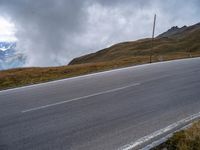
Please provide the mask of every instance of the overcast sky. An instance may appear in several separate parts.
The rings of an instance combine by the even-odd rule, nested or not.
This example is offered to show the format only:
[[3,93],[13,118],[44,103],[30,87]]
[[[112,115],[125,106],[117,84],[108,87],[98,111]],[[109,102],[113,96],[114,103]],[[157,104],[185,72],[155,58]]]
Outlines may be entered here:
[[72,58],[89,53],[93,52],[119,42],[126,41],[130,41],[142,38],[150,37],[152,31],[153,17],[156,12],[157,15],[156,34],[162,33],[173,26],[191,25],[200,22],[200,0],[0,0],[0,40],[18,40],[18,50],[24,53],[28,56],[28,60],[26,66],[42,66],[63,65],[68,63]]

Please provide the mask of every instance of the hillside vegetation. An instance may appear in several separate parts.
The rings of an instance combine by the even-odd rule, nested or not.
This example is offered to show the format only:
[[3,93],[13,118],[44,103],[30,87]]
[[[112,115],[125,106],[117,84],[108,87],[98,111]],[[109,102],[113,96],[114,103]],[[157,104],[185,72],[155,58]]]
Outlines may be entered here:
[[97,62],[118,61],[126,61],[130,60],[130,61],[135,59],[135,62],[138,62],[138,58],[145,59],[151,54],[153,55],[153,60],[156,61],[172,59],[177,58],[187,57],[190,52],[195,56],[196,54],[200,55],[200,23],[193,26],[180,28],[174,27],[171,28],[171,29],[155,38],[154,42],[153,43],[153,51],[152,48],[152,44],[151,39],[144,39],[132,42],[126,42],[117,44],[110,47],[91,54],[76,58],[70,62],[70,64],[74,64],[93,63]]
[[94,53],[77,58],[73,60],[66,66],[56,67],[34,68],[23,68],[7,70],[0,72],[0,90],[4,89],[27,85],[32,84],[44,82],[71,77],[96,72],[108,70],[112,69],[140,64],[149,63],[149,57],[151,53],[153,62],[170,60],[184,58],[192,57],[196,57],[200,56],[200,23],[192,26],[180,28],[174,27],[154,39],[153,50],[151,48],[151,39],[144,39],[136,41],[120,43]]
[[185,130],[180,131],[176,133],[169,139],[164,143],[160,145],[155,148],[151,149],[154,150],[200,150],[200,120],[199,122],[195,122],[192,126]]

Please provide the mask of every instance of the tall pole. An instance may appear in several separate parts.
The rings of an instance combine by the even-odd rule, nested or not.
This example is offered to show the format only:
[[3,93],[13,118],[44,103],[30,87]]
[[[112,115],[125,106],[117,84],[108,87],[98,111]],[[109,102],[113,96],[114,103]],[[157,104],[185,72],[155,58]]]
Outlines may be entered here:
[[153,28],[152,37],[151,45],[150,58],[150,63],[152,63],[152,59],[153,47],[154,38],[155,32],[156,18],[156,13],[154,16]]

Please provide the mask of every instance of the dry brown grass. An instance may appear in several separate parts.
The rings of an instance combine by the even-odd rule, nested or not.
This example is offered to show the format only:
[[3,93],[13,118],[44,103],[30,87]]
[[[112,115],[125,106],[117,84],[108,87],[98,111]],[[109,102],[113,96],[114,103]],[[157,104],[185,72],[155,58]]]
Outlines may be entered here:
[[[117,61],[111,61],[101,62],[91,63],[72,65],[57,67],[35,68],[24,68],[14,69],[2,71],[0,73],[0,90],[17,87],[21,86],[28,85],[45,82],[55,80],[67,78],[97,72],[118,68],[131,66],[141,64],[149,63],[149,56],[133,56],[125,59],[121,59]],[[153,57],[153,62],[156,62],[161,61],[161,56],[163,61],[177,59],[182,58],[186,58],[189,56],[188,53],[169,53],[171,54],[160,56],[162,55],[154,56]],[[194,56],[200,56],[200,51],[198,54],[197,52],[192,54]]]
[[[71,65],[58,67],[34,68],[25,68],[8,70],[0,72],[0,90],[10,88],[27,85],[44,82],[60,79],[66,78],[102,71],[118,68],[130,66],[140,64],[149,63],[149,56],[151,52],[153,62],[171,60],[190,57],[190,54],[191,53],[194,58],[200,56],[200,29],[185,33],[183,37],[175,38],[156,38],[154,42],[154,46],[153,51],[151,49],[151,39],[144,39],[132,42],[126,42],[114,45],[101,51],[74,59],[71,63]],[[189,52],[188,49],[190,49],[190,53]]]
[[[144,39],[136,41],[125,42],[117,44],[114,45],[110,47],[99,51],[95,53],[90,54],[77,58],[76,58],[69,63],[71,64],[78,64],[89,63],[104,62],[112,60],[114,61],[118,61],[122,59],[127,59],[135,57],[147,57],[152,53],[154,57],[162,56],[165,57],[177,57],[182,58],[184,54],[186,58],[187,57],[189,51],[195,54],[200,52],[200,28],[196,28],[198,29],[189,30],[177,38],[178,37],[160,38],[156,38],[153,43],[153,50],[152,47],[152,40],[150,39]],[[176,56],[179,55],[180,53],[180,56]]]
[[165,149],[170,150],[200,150],[200,121],[195,123],[191,126],[191,127],[185,130],[175,133],[169,140],[157,147],[152,150],[161,150]]

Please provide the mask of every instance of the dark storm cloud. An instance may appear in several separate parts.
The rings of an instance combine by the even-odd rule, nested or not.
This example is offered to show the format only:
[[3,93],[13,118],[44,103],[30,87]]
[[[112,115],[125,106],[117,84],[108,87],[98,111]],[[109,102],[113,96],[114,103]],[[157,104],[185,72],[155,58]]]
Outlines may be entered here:
[[199,18],[200,2],[197,0],[191,0],[189,1],[183,0],[104,0],[28,0],[0,0],[0,9],[1,13],[0,15],[10,19],[16,25],[17,31],[16,35],[19,41],[18,44],[20,50],[27,54],[28,58],[27,65],[41,66],[58,65],[66,64],[74,57],[91,52],[118,42],[129,40],[134,40],[138,38],[149,37],[151,33],[152,24],[152,20],[154,13],[158,13],[157,33],[161,32],[174,25],[192,24],[199,21],[200,17]]
[[20,46],[28,56],[29,60],[28,65],[57,65],[62,62],[62,56],[64,55],[63,59],[69,59],[68,53],[70,47],[68,48],[66,43],[71,41],[74,35],[79,33],[82,29],[85,17],[84,13],[84,3],[80,0],[44,0],[40,1],[22,0],[7,0],[5,1],[1,1],[0,5],[3,10],[6,14],[2,14],[12,18],[10,19],[16,24],[18,32],[17,33],[17,37],[19,38],[19,42]]

